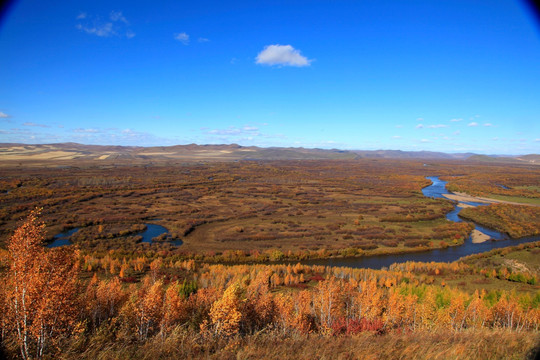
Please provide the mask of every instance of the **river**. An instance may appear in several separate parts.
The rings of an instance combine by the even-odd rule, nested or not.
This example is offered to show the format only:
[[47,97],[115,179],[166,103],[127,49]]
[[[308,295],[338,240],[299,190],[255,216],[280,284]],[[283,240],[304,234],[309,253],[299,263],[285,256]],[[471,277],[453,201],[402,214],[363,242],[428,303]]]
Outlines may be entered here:
[[[412,253],[368,256],[361,257],[318,259],[306,260],[300,262],[307,265],[341,266],[356,268],[368,268],[379,269],[389,266],[394,263],[400,263],[409,261],[426,262],[451,262],[468,255],[484,252],[497,248],[501,248],[540,240],[540,236],[512,239],[507,235],[491,229],[475,224],[475,229],[487,234],[494,240],[481,243],[473,243],[471,237],[465,240],[464,245],[454,246],[443,249],[436,249]],[[444,198],[443,194],[450,194],[446,188],[446,182],[436,177],[426,177],[433,182],[422,190],[424,196],[434,198]],[[151,224],[146,224],[147,229],[141,233],[135,234],[143,237],[142,242],[152,243],[152,238],[168,232],[167,229],[159,225]],[[55,235],[53,242],[47,247],[55,247],[71,244],[69,237],[79,229],[77,228]],[[456,205],[446,216],[449,221],[462,222],[459,213],[462,208]],[[477,202],[460,202],[472,206],[484,206],[488,204]],[[170,242],[178,246],[182,244],[181,239]]]
[[[394,263],[400,263],[409,261],[426,262],[452,262],[464,256],[485,252],[497,248],[501,248],[536,241],[540,241],[540,236],[528,237],[516,239],[512,239],[507,235],[491,229],[475,224],[475,229],[480,231],[490,236],[494,240],[481,243],[473,243],[471,237],[465,240],[464,245],[454,246],[443,249],[436,249],[414,253],[383,255],[343,258],[317,259],[302,261],[303,264],[310,265],[340,266],[356,268],[368,268],[379,269],[389,266]],[[434,198],[444,198],[443,194],[450,194],[446,188],[446,182],[436,177],[426,177],[433,182],[430,186],[425,187],[422,191],[424,196]],[[445,217],[450,221],[459,222],[464,221],[458,216],[462,208],[456,205]],[[468,205],[475,206],[483,206],[488,204],[476,202],[461,202]]]

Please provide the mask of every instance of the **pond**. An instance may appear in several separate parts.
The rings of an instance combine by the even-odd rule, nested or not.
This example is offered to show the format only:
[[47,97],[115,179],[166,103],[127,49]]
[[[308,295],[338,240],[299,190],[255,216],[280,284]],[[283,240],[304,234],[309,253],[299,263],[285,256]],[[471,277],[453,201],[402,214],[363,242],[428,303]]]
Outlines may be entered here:
[[[152,239],[159,236],[163,234],[167,234],[168,230],[164,227],[160,225],[152,224],[145,224],[146,228],[144,231],[132,235],[135,236],[142,236],[141,242],[146,243],[153,243]],[[58,234],[54,236],[53,241],[46,247],[52,248],[67,245],[71,245],[70,237],[81,228],[74,228]],[[183,241],[178,239],[171,241],[164,241],[172,244],[176,246],[182,245]]]

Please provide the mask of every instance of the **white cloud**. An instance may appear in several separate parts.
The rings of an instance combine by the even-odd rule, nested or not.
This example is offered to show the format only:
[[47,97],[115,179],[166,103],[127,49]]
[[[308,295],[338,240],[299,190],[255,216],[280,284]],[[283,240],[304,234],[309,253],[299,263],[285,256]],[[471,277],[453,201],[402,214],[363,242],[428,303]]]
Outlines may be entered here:
[[494,126],[490,123],[484,123],[483,126],[488,127]]
[[216,135],[238,135],[242,133],[243,132],[239,129],[235,128],[231,128],[227,129],[213,129],[206,131],[207,134]]
[[417,118],[418,123],[419,122],[421,122],[425,119],[421,118]]
[[398,128],[402,128],[404,126],[400,125],[397,125],[394,127]]
[[92,35],[95,35],[101,37],[108,37],[116,34],[113,29],[113,24],[109,22],[110,23],[105,23],[99,24],[92,26],[88,26],[80,24],[77,24],[77,29],[78,29]]
[[184,45],[188,45],[189,43],[190,36],[187,33],[183,32],[182,33],[178,33],[174,35],[174,38],[179,41],[183,43]]
[[421,139],[420,142],[425,143],[430,143],[433,142],[427,139]]
[[438,124],[436,125],[429,125],[428,128],[444,128],[448,127],[448,125]]
[[[70,129],[69,133],[55,134],[47,131],[38,127],[21,127],[23,128],[11,129],[8,131],[0,130],[0,134],[4,136],[6,142],[32,143],[36,144],[41,143],[64,142],[76,142],[84,144],[98,144],[102,145],[107,144],[138,146],[156,146],[173,145],[179,143],[178,139],[168,138],[161,138],[149,133],[128,129],[128,131],[122,131],[116,128],[84,128]],[[186,143],[186,141],[179,141]]]
[[205,130],[205,134],[218,135],[242,135],[259,136],[259,128],[252,126],[246,126],[239,128],[232,126],[225,129],[215,129],[201,128],[201,130]]
[[497,137],[492,138],[493,141],[497,141],[500,139]]
[[533,141],[537,142],[540,142],[540,138],[538,138]]
[[0,118],[8,118],[11,116],[5,113],[0,111]]
[[420,124],[419,124],[415,126],[416,129],[420,129],[424,128],[424,125]]
[[312,61],[301,55],[300,51],[295,49],[290,45],[281,45],[277,44],[275,45],[269,45],[264,48],[257,56],[256,61],[257,64],[268,65],[274,65],[293,66],[300,67],[309,66]]
[[458,130],[454,132],[453,135],[457,135],[455,136],[460,135],[460,131]]
[[129,38],[133,38],[135,34],[129,27],[129,23],[121,11],[112,11],[109,15],[108,19],[104,20],[101,16],[89,16],[86,12],[82,12],[75,18],[80,21],[76,26],[76,28],[88,34],[95,35],[99,37],[105,37],[116,36]]
[[22,124],[23,126],[36,127],[40,127],[47,128],[51,126],[40,124],[39,124],[31,122],[26,122]]
[[476,122],[472,122],[470,123],[466,126],[473,127],[478,126],[478,123]]
[[449,120],[452,122],[459,122],[463,120],[462,118],[455,118],[453,119]]
[[198,40],[198,42],[202,43],[211,41],[207,38],[201,37],[199,37]]
[[116,11],[112,11],[110,15],[110,19],[113,21],[120,21],[126,24],[130,24],[129,23],[125,17],[123,15],[121,11],[115,12]]
[[201,131],[208,136],[203,142],[210,143],[221,143],[256,144],[262,146],[269,146],[265,139],[269,139],[273,140],[286,138],[286,136],[282,134],[272,134],[262,133],[259,127],[251,125],[246,125],[242,127],[230,126],[227,128],[216,129],[200,128]]
[[78,129],[74,129],[73,132],[78,133],[90,133],[94,134],[102,132],[101,131],[97,129],[93,128],[76,128]]

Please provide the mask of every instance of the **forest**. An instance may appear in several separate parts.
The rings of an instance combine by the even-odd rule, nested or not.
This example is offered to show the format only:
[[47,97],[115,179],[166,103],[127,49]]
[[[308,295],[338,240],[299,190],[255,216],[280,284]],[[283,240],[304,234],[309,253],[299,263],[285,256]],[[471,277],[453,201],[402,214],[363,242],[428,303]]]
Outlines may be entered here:
[[[455,206],[451,200],[425,198],[420,190],[431,183],[424,177],[437,174],[467,193],[482,187],[482,196],[491,197],[490,184],[498,182],[529,189],[518,196],[536,198],[540,172],[534,167],[447,163],[425,164],[418,161],[369,160],[353,161],[302,161],[160,164],[149,166],[4,168],[1,180],[2,189],[0,267],[0,332],[3,354],[9,358],[37,359],[260,358],[417,358],[420,350],[423,358],[528,358],[538,351],[540,328],[540,241],[469,256],[454,262],[400,262],[380,270],[308,265],[301,262],[310,258],[354,257],[419,251],[460,245],[468,238],[473,224],[448,222],[444,216]],[[539,207],[495,204],[470,209],[463,217],[495,227],[515,238],[536,233]],[[137,235],[149,222],[167,227],[169,234],[151,243],[141,242]],[[48,248],[56,233],[77,228],[71,238],[72,245]],[[477,172],[489,173],[490,183],[474,186]],[[520,174],[521,182],[503,182],[509,174]],[[180,247],[171,241],[182,240]]]

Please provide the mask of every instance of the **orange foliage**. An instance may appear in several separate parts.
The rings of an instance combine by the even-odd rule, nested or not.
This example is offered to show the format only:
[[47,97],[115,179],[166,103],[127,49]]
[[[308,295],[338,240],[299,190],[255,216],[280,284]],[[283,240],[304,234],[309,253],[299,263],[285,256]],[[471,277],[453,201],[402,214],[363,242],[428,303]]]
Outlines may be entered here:
[[46,346],[54,346],[59,336],[70,334],[76,327],[76,305],[78,269],[76,259],[77,253],[70,249],[62,249],[48,250],[43,247],[44,235],[43,231],[44,225],[38,218],[40,209],[32,211],[24,223],[18,228],[10,239],[8,249],[11,256],[11,261],[7,276],[5,288],[5,297],[8,328],[16,332],[21,355],[23,359],[43,357]]

